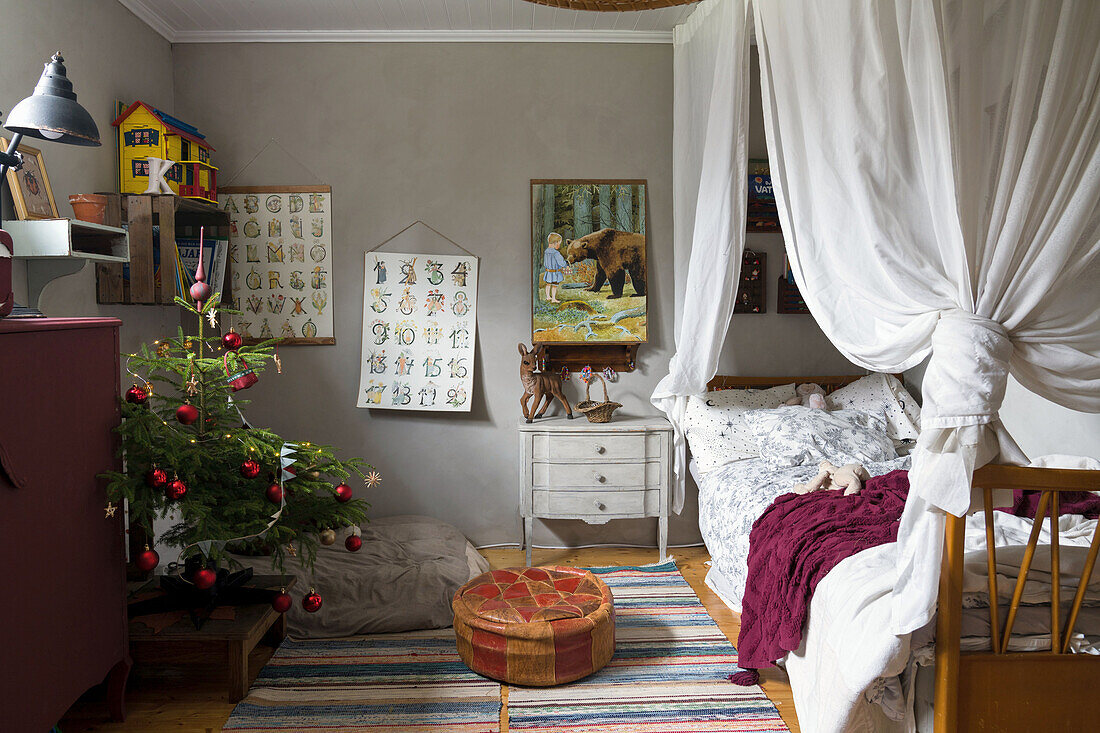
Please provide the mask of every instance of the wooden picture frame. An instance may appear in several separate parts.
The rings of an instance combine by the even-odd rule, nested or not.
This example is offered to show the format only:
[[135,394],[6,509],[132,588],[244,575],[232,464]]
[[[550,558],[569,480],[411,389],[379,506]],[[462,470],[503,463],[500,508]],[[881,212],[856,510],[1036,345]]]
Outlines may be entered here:
[[[16,214],[19,220],[55,219],[60,218],[45,166],[43,154],[39,149],[26,145],[20,144],[17,151],[23,154],[24,162],[23,168],[17,171],[10,168],[7,172],[7,180],[10,187]],[[0,136],[0,143],[6,151],[10,142],[10,138]]]
[[[530,183],[532,280],[531,289],[532,342],[536,345],[545,345],[553,350],[595,345],[635,346],[648,341],[648,230],[649,208],[647,179],[532,179]],[[548,236],[556,234],[561,240],[560,254],[569,262],[568,244],[610,228],[626,236],[621,243],[637,255],[637,234],[642,236],[640,264],[635,256],[634,272],[605,273],[596,257],[584,257],[570,264],[559,289],[570,292],[570,301],[563,301],[551,314],[546,307],[553,300],[545,296],[544,263]],[[572,301],[579,303],[574,313],[560,307]],[[593,277],[603,279],[598,291],[591,290]],[[621,313],[640,310],[640,314],[624,317]],[[560,310],[561,320],[554,319]]]

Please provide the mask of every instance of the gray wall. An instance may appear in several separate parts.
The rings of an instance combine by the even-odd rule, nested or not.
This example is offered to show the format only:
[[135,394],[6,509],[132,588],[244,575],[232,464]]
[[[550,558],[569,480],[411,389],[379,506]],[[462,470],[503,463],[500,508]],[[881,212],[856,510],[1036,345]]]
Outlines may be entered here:
[[[117,162],[112,119],[115,99],[132,100],[137,98],[170,108],[173,98],[172,50],[169,43],[113,0],[0,0],[0,48],[4,51],[0,69],[0,109],[6,113],[19,101],[32,93],[44,66],[54,51],[61,50],[79,101],[96,120],[103,144],[100,148],[76,147],[29,139],[25,142],[42,150],[60,216],[72,216],[69,194],[117,190]],[[42,293],[40,309],[50,316],[109,316],[121,318],[125,325],[121,332],[123,349],[132,349],[142,341],[154,339],[179,322],[175,307],[109,307],[96,305],[94,267],[88,264],[79,272],[53,281]],[[19,261],[15,262],[14,281],[17,302],[27,304],[25,268]],[[6,185],[3,203],[3,218],[15,218]]]
[[[665,370],[672,351],[671,167],[672,51],[668,45],[531,44],[217,44],[176,46],[176,111],[205,131],[215,148],[223,186],[273,137],[293,152],[294,161],[273,145],[233,181],[233,185],[327,183],[333,186],[336,273],[333,281],[337,346],[283,348],[284,375],[267,374],[250,393],[249,418],[289,435],[336,444],[375,463],[384,475],[384,485],[368,495],[377,516],[412,511],[451,520],[479,544],[518,540],[518,341],[529,341],[530,178],[646,178],[650,208],[650,343],[640,350],[638,372],[623,376],[611,391],[630,413],[653,413],[647,398]],[[481,257],[475,394],[470,415],[370,411],[356,408],[362,321],[363,253],[419,218]],[[549,523],[537,531],[538,542],[654,542],[654,520],[592,527],[568,522]],[[434,237],[416,230],[386,248],[449,252]],[[672,523],[672,541],[694,541],[699,537],[692,509]],[[578,399],[576,378],[569,391]]]

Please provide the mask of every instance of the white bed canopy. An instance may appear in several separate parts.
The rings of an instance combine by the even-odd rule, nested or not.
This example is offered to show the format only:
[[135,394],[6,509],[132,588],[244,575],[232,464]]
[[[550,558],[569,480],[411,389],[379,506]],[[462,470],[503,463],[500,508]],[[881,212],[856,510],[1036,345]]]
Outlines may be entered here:
[[[921,627],[934,613],[945,512],[961,515],[969,508],[971,471],[989,461],[1014,462],[1024,458],[997,419],[1009,373],[1031,391],[1069,408],[1100,413],[1100,3],[1065,0],[837,0],[822,4],[797,0],[759,0],[753,3],[771,168],[786,246],[799,289],[825,334],[847,358],[867,369],[898,373],[930,358],[924,379],[922,434],[914,454],[910,495],[899,533],[893,624],[897,634]],[[749,0],[707,0],[686,26],[716,25],[677,33],[676,122],[691,118],[681,105],[712,109],[707,122],[729,125],[724,132],[707,125],[702,155],[687,155],[691,145],[678,134],[674,148],[678,166],[706,160],[696,173],[677,171],[675,204],[682,210],[692,179],[698,179],[690,241],[691,255],[676,354],[653,399],[676,423],[688,395],[700,393],[716,370],[719,349],[729,323],[744,238],[745,113],[748,67],[741,52],[749,34]],[[708,54],[716,60],[709,91],[702,69],[685,81],[686,68],[699,69]],[[726,190],[716,187],[718,162],[728,166]]]

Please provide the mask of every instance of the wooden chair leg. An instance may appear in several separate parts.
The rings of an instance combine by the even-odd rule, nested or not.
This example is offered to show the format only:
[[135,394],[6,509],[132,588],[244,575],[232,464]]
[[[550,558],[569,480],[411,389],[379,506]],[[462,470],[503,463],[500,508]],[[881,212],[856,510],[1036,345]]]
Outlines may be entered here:
[[940,582],[935,653],[936,665],[934,727],[936,733],[955,733],[958,729],[958,707],[962,602],[962,585],[965,519],[948,514]]

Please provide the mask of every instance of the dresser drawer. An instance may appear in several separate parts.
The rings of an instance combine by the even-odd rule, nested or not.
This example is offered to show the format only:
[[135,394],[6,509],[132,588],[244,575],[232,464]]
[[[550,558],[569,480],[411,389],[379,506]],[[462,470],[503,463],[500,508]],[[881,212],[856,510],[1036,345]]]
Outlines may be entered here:
[[547,491],[535,490],[533,494],[533,510],[535,515],[547,517],[569,517],[582,518],[586,517],[634,515],[639,516],[646,514],[647,494],[653,494],[653,513],[656,512],[659,501],[659,491],[619,491],[603,493],[591,492]]
[[661,485],[661,464],[657,462],[636,462],[630,463],[589,464],[581,463],[532,463],[532,482],[535,488],[547,487],[551,488],[578,487],[599,488],[622,487],[656,487]]
[[615,434],[567,434],[563,435],[545,434],[536,434],[533,439],[533,459],[544,460],[562,462],[597,462],[651,458],[661,457],[662,436],[655,433]]

